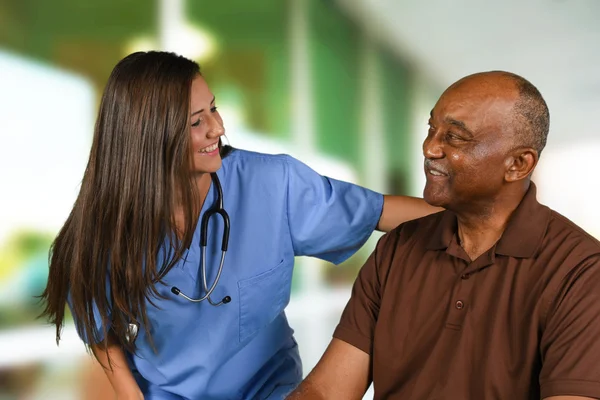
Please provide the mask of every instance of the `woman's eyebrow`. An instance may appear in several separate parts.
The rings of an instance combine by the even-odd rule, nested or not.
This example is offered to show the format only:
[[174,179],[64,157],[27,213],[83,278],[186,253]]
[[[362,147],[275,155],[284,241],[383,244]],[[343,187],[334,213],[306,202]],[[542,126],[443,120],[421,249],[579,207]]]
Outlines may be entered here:
[[[193,116],[200,113],[204,111],[204,109],[199,109],[201,110],[196,111],[191,114],[191,116]],[[215,102],[215,96],[213,96],[213,98],[210,104],[213,105]]]

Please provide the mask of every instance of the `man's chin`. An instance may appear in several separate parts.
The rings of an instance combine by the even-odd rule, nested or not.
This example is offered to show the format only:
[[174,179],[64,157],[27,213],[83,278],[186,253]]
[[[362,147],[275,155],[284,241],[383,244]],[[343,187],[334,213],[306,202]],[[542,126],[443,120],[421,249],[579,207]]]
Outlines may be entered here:
[[430,190],[426,186],[423,193],[423,199],[430,205],[436,207],[441,207],[445,208],[448,203],[447,198],[448,197],[440,193]]

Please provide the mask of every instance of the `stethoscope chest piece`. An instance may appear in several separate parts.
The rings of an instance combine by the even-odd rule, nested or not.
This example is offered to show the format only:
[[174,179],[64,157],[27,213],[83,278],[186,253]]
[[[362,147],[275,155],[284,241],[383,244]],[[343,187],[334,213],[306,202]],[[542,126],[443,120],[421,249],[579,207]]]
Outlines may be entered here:
[[136,339],[138,335],[139,330],[139,326],[138,325],[133,323],[129,323],[126,335],[126,339],[129,343],[133,343]]

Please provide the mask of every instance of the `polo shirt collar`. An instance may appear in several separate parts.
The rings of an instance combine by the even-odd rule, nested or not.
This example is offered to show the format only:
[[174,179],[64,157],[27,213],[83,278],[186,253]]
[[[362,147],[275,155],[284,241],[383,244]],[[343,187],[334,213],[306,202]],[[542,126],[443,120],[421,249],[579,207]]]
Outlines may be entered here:
[[[529,258],[535,255],[541,244],[547,229],[550,217],[550,209],[538,202],[536,196],[537,190],[535,185],[532,181],[529,188],[524,197],[509,219],[506,229],[495,247],[495,254],[520,258]],[[457,217],[452,211],[444,211],[440,221],[428,242],[427,248],[431,250],[438,250],[447,249],[457,232]]]

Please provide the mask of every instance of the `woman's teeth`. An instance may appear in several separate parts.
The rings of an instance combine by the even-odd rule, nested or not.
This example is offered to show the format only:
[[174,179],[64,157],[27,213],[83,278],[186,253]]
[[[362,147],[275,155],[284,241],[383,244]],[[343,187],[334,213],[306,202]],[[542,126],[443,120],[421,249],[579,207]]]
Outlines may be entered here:
[[201,153],[209,153],[215,151],[218,147],[218,142],[210,146],[204,148],[198,151]]

